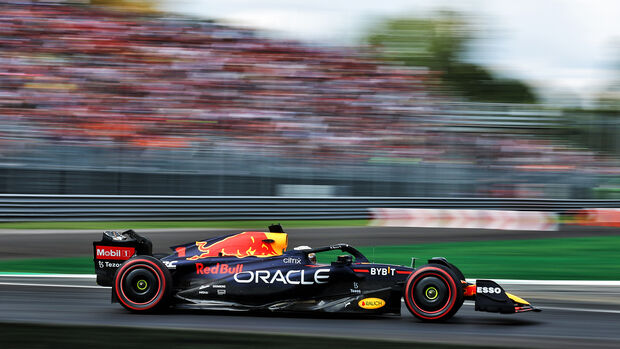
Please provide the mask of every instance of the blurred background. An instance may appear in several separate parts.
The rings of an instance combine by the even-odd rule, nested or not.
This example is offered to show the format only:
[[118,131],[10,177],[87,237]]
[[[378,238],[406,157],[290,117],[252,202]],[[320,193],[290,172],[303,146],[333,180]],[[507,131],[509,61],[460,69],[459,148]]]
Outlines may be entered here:
[[[0,348],[129,348],[166,345],[182,348],[314,348],[327,345],[375,348],[384,346],[410,348],[412,342],[426,341],[429,348],[463,348],[463,344],[539,348],[619,348],[620,275],[620,1],[548,0],[388,0],[295,1],[291,0],[0,0]],[[111,290],[94,285],[92,242],[105,230],[135,229],[152,240],[157,253],[170,246],[247,229],[261,230],[279,221],[290,234],[289,245],[323,246],[344,241],[358,247],[373,261],[410,266],[411,258],[447,257],[469,278],[495,278],[545,311],[511,317],[476,313],[470,303],[450,322],[437,326],[416,322],[403,306],[403,319],[341,319],[285,316],[176,313],[154,316],[131,315],[109,302]]]
[[0,5],[0,193],[79,194],[346,196],[428,196],[449,197],[620,198],[620,69],[620,25],[615,18],[620,6],[613,2],[585,6],[579,1],[554,2],[464,1],[457,4],[447,1],[332,2],[244,1],[55,0],[51,1],[2,1]]

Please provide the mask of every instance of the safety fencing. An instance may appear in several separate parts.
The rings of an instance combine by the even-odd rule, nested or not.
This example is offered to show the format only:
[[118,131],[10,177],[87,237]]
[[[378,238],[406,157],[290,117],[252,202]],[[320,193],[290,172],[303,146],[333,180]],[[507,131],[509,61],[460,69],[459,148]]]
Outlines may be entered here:
[[620,200],[572,200],[526,199],[454,198],[369,197],[275,197],[179,196],[121,196],[99,195],[56,195],[0,194],[0,222],[23,221],[94,221],[117,220],[239,220],[334,219],[372,219],[372,208],[445,209],[478,210],[530,211],[563,213],[596,208],[620,208]]

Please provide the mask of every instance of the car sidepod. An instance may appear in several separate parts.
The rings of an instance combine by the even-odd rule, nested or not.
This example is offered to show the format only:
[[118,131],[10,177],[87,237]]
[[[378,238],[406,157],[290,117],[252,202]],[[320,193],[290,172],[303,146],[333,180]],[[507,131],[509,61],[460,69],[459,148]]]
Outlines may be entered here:
[[399,314],[402,294],[402,285],[411,269],[404,267],[379,264],[362,264],[335,262],[328,264],[312,264],[304,252],[290,251],[280,256],[267,258],[249,257],[242,258],[230,257],[189,260],[172,255],[161,260],[172,268],[175,288],[174,297],[177,306],[183,308],[215,309],[220,310],[258,310],[303,312],[308,311],[374,314],[388,313]]

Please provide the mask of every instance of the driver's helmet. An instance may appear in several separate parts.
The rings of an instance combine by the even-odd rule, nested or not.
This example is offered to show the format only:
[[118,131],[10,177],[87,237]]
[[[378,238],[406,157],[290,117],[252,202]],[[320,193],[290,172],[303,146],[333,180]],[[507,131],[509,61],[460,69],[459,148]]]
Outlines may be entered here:
[[[316,264],[316,254],[314,253],[308,253],[308,257],[310,261],[312,264]],[[303,246],[298,246],[293,249],[295,250],[309,250],[312,248],[309,246],[301,245]]]
[[312,264],[316,264],[317,263],[316,254],[317,253],[309,253],[308,256],[309,259]]

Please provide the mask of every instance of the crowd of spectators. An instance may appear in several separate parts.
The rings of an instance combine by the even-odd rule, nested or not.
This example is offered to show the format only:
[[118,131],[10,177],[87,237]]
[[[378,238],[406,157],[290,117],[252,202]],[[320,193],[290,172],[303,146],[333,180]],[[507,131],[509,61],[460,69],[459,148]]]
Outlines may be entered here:
[[363,49],[327,48],[268,38],[252,30],[178,16],[122,14],[87,5],[10,1],[0,3],[0,124],[0,136],[7,149],[23,149],[29,141],[141,149],[156,148],[174,148],[207,151],[225,148],[232,151],[249,152],[259,149],[263,153],[281,157],[342,161],[373,162],[459,162],[485,165],[512,166],[526,170],[572,170],[568,168],[544,167],[559,164],[568,158],[572,167],[599,161],[596,154],[563,148],[547,141],[489,136],[479,133],[455,134],[432,125],[433,117],[443,99],[434,87],[439,73],[384,64],[368,58]]
[[121,142],[130,146],[189,147],[215,136],[240,144],[284,147],[287,152],[302,148],[310,149],[310,153],[322,147],[336,146],[340,150],[348,144],[373,143],[383,135],[404,135],[409,125],[402,125],[422,104],[428,104],[423,84],[428,74],[423,70],[408,70],[387,66],[362,58],[354,51],[309,47],[298,43],[267,39],[256,35],[254,31],[184,18],[135,17],[108,12],[91,7],[48,4],[6,3],[0,6],[0,72],[3,115],[35,121],[45,135],[63,141],[98,143]]

